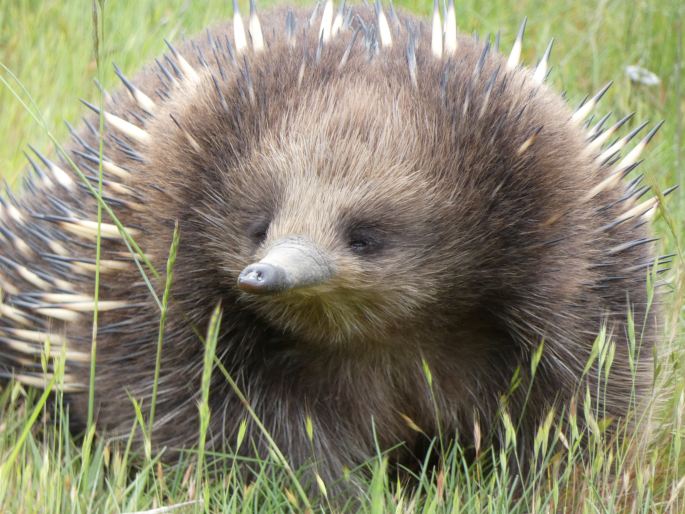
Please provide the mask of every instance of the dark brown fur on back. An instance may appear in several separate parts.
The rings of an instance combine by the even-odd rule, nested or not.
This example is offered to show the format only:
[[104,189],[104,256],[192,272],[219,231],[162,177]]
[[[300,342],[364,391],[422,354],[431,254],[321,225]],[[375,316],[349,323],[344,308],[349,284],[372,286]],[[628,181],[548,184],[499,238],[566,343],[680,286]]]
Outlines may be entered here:
[[[393,45],[370,58],[378,44],[361,30],[346,62],[339,66],[359,21],[321,47],[316,26],[306,31],[307,16],[298,14],[294,48],[284,35],[285,11],[261,19],[268,49],[236,55],[231,27],[222,24],[177,49],[200,76],[192,80],[173,55],[146,69],[133,82],[157,104],[154,113],[144,113],[125,90],[116,91],[105,110],[145,129],[150,141],[144,144],[107,127],[104,157],[130,173],[122,180],[106,172],[105,192],[123,225],[138,230],[136,241],[160,271],[164,269],[175,222],[180,226],[180,244],[164,341],[153,441],[157,447],[183,448],[197,444],[199,387],[204,348],[196,333],[205,333],[211,310],[220,302],[223,310],[217,353],[284,454],[295,467],[316,460],[324,480],[340,478],[344,466],[354,467],[382,449],[404,443],[392,456],[401,463],[424,457],[413,452],[438,434],[457,434],[463,444],[471,446],[474,420],[497,440],[498,413],[517,367],[522,384],[507,397],[506,408],[519,422],[520,453],[530,451],[536,424],[553,406],[560,413],[572,397],[597,381],[594,367],[585,378],[582,373],[598,332],[605,326],[616,350],[612,372],[594,406],[608,418],[625,418],[631,398],[648,387],[654,322],[647,322],[645,277],[652,258],[646,227],[634,218],[614,223],[634,202],[623,182],[588,199],[587,195],[610,171],[587,148],[587,135],[558,94],[534,82],[527,68],[507,69],[505,58],[471,38],[461,38],[453,58],[434,59],[425,25],[416,45],[417,86],[413,86],[407,63],[410,31],[392,25]],[[29,293],[40,290],[14,264],[42,273],[54,292],[70,292],[52,279],[67,281],[76,294],[93,295],[93,273],[74,268],[48,245],[56,240],[71,258],[94,259],[94,241],[68,234],[51,216],[94,220],[95,202],[82,188],[49,190],[37,181],[26,194],[3,207],[3,301],[29,320],[2,319],[7,327],[31,326],[67,337],[72,351],[90,353],[91,316],[82,312],[75,321],[61,322],[41,312]],[[131,396],[149,409],[160,312],[119,237],[103,240],[103,259],[118,260],[125,269],[102,273],[100,300],[126,302],[129,306],[100,313],[96,374],[97,423],[107,434],[128,435],[134,419]],[[240,270],[263,257],[275,241],[290,235],[308,240],[333,260],[336,272],[328,282],[273,295],[250,295],[235,286]],[[211,392],[210,447],[232,447],[241,420],[250,417],[223,376],[215,370]],[[76,137],[69,154],[87,175],[97,175],[97,133],[85,127]],[[630,308],[638,334],[643,333],[636,384],[630,372],[626,317]],[[87,409],[87,391],[69,394],[72,416],[83,422]],[[88,362],[68,362],[68,378],[75,384],[88,384]],[[544,352],[526,403],[532,353],[544,340]],[[351,252],[348,241],[359,231],[370,237],[369,253]],[[26,358],[8,348],[3,359],[8,369],[27,369]],[[260,431],[249,422],[249,435],[264,456],[269,446]],[[306,417],[314,422],[314,442],[306,437]],[[11,236],[30,246],[22,255]],[[9,210],[15,203],[22,217],[11,217]],[[409,26],[418,34],[418,21],[408,18]],[[361,12],[369,28],[374,20]]]

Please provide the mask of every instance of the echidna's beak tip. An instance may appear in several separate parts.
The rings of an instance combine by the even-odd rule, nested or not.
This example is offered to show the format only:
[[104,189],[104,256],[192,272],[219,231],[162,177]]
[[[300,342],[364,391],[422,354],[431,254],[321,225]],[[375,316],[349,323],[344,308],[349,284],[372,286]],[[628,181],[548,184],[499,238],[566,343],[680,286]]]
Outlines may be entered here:
[[245,292],[253,294],[271,294],[293,289],[310,287],[326,282],[334,275],[333,265],[330,257],[311,241],[302,237],[294,237],[290,236],[279,240],[271,244],[266,254],[260,261],[250,264],[243,269],[238,278],[237,283],[238,288]]
[[246,292],[254,294],[268,294],[284,290],[288,287],[286,271],[282,267],[273,265],[268,263],[258,262],[247,266],[239,275],[237,283],[239,288]]

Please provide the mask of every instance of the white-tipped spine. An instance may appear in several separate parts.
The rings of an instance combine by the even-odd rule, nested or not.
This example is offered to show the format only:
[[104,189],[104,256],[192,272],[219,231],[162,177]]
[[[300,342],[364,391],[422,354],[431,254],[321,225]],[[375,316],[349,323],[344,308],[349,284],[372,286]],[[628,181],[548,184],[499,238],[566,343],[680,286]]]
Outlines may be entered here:
[[128,179],[131,174],[127,171],[113,163],[112,162],[103,160],[102,164],[104,171],[113,175],[121,179]]
[[[41,375],[36,375],[16,373],[11,376],[18,382],[34,387],[46,389],[50,381],[54,378],[52,374],[48,373]],[[63,377],[64,383],[57,383],[54,385],[54,389],[67,393],[72,392],[77,392],[86,390],[88,386],[76,382],[76,378],[74,376],[65,373]]]
[[0,272],[0,291],[3,293],[7,293],[11,295],[16,296],[20,294],[19,289],[15,286],[4,276]]
[[452,55],[456,52],[458,44],[457,39],[456,10],[455,9],[454,0],[449,0],[445,17],[444,51],[447,56]]
[[[42,311],[52,309],[60,309],[78,313],[79,312],[91,312],[95,310],[95,303],[92,299],[88,301],[69,302],[52,305],[38,306],[34,309],[37,311]],[[128,307],[131,305],[126,301],[111,301],[101,300],[97,302],[97,307],[98,311],[110,311]]]
[[114,64],[114,68],[116,73],[134,100],[140,108],[150,113],[154,113],[156,106],[155,102],[148,96],[139,89],[131,82],[126,78],[118,67]]
[[334,37],[340,33],[344,29],[345,15],[345,0],[341,0],[340,6],[336,14],[332,24],[331,32],[331,36]]
[[57,182],[66,189],[70,190],[74,190],[76,186],[75,181],[62,169],[55,164],[51,162],[49,164],[49,169],[52,174]]
[[376,4],[377,14],[377,20],[380,38],[382,46],[387,48],[392,46],[392,37],[390,27],[386,16],[381,5],[380,0],[377,0]]
[[631,151],[616,164],[616,170],[623,170],[637,162],[641,154],[644,150],[648,142],[645,138],[638,143]]
[[319,31],[319,38],[325,45],[330,39],[332,30],[332,26],[334,9],[333,0],[326,0],[322,16],[321,23]]
[[54,240],[51,240],[47,242],[47,243],[51,251],[56,254],[62,256],[67,256],[70,254],[69,253],[65,246],[60,243],[59,242]]
[[252,42],[253,48],[255,52],[260,52],[265,49],[265,44],[262,31],[261,24],[258,17],[256,9],[255,1],[251,0],[250,5],[250,10],[249,31]]
[[24,266],[20,265],[16,265],[15,269],[21,278],[28,282],[39,289],[44,290],[48,290],[52,289],[52,284],[44,280]]
[[440,16],[438,0],[434,0],[432,23],[432,28],[431,51],[435,58],[441,59],[443,52],[443,33],[442,22]]
[[609,88],[613,82],[608,82],[602,89],[575,111],[570,120],[575,123],[579,123],[583,122],[596,106],[600,100]]
[[40,301],[52,303],[60,303],[82,301],[80,302],[88,301],[92,301],[92,297],[87,295],[75,293],[43,293],[37,296]]
[[35,255],[33,251],[28,244],[21,239],[15,238],[13,241],[14,246],[17,251],[21,253],[24,257],[31,258]]
[[[636,133],[640,131],[647,123],[643,123],[627,135],[619,139],[596,158],[596,162],[599,164],[603,164],[625,147]],[[649,142],[660,126],[658,124],[645,138],[645,145]],[[632,156],[631,159],[636,159],[635,155],[640,153],[643,150],[641,149]],[[620,169],[619,166],[621,165],[620,162],[616,169]]]
[[522,51],[523,38],[525,33],[525,29],[527,21],[527,18],[525,18],[521,24],[515,41],[509,56],[507,63],[507,68],[511,70],[515,68],[519,65]]
[[601,192],[609,188],[616,186],[620,182],[622,175],[622,171],[614,171],[598,184],[589,191],[582,199],[583,202],[589,201]]
[[13,320],[13,321],[25,326],[31,326],[32,324],[31,320],[20,310],[14,307],[5,304],[0,301],[0,318],[7,318]]
[[7,213],[11,219],[18,223],[23,223],[24,219],[24,218],[20,211],[13,205],[9,205],[6,210]]
[[[4,345],[16,351],[26,355],[30,355],[39,356],[46,352],[48,346],[24,341],[6,338],[2,338],[0,345]],[[49,347],[49,356],[52,358],[58,358],[63,355],[66,360],[76,362],[90,362],[90,353],[71,350],[66,346],[58,343]],[[40,342],[44,342],[52,337],[45,333],[45,338]]]
[[[76,188],[76,183],[69,174],[53,162],[45,157],[30,145],[28,145],[48,169],[48,172],[43,174],[44,179],[44,183],[49,184],[48,187],[52,188],[53,182],[48,179],[48,175],[52,176],[59,185],[67,190],[72,191]],[[32,165],[36,166],[31,159],[29,159]]]
[[554,40],[552,39],[549,43],[544,53],[542,58],[538,64],[534,72],[533,79],[536,83],[540,84],[544,83],[545,79],[546,79],[549,67],[549,60]]
[[154,113],[156,109],[156,105],[154,101],[148,96],[137,88],[130,92],[134,99],[140,108],[150,113]]
[[49,308],[35,308],[34,310],[39,314],[44,316],[69,322],[73,322],[78,321],[82,316],[77,312],[65,309],[55,308]]
[[664,122],[661,122],[652,129],[649,132],[633,149],[616,165],[616,169],[621,170],[629,167],[636,163],[644,150]]
[[149,133],[133,124],[115,115],[108,112],[104,112],[105,121],[114,128],[129,137],[141,143],[146,144],[150,141],[150,137]]
[[247,38],[244,24],[238,5],[237,0],[233,0],[233,21],[234,41],[236,53],[240,54],[246,50],[247,46]]
[[648,200],[634,207],[627,211],[616,219],[617,222],[621,222],[629,219],[634,217],[641,216],[645,215],[650,216],[654,213],[658,204],[658,197],[653,197]]
[[[74,219],[60,222],[60,226],[65,230],[75,235],[87,238],[92,238],[96,237],[98,228],[98,223],[94,221]],[[102,237],[113,238],[121,238],[121,235],[117,226],[112,224],[104,223],[100,223],[100,232]],[[139,233],[139,231],[129,228],[125,229],[132,237],[136,237]]]
[[195,70],[181,54],[177,52],[176,57],[178,62],[183,73],[191,82],[195,82],[199,81],[200,77],[198,73]]
[[0,327],[0,333],[4,333],[27,342],[44,343],[47,341],[60,345],[69,344],[65,337],[57,334],[53,334],[33,330],[19,329],[8,327]]
[[593,152],[598,151],[618,130],[623,124],[626,120],[621,120],[607,129],[596,136],[588,145],[588,151]]
[[105,259],[106,260],[101,260],[97,263],[81,262],[73,262],[70,266],[73,271],[81,274],[90,275],[98,269],[102,274],[125,271],[132,267],[130,263],[124,261]]

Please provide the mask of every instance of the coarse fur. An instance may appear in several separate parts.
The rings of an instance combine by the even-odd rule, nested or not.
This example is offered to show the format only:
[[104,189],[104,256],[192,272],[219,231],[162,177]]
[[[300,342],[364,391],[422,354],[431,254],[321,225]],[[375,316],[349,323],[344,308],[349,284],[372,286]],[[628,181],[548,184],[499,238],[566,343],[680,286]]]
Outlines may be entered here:
[[[327,3],[322,15],[282,10],[260,17],[265,49],[253,28],[245,48],[233,23],[219,25],[179,46],[107,98],[103,160],[105,200],[157,269],[164,269],[176,222],[181,236],[164,339],[152,441],[157,448],[182,449],[197,444],[199,397],[204,348],[200,338],[217,303],[223,307],[217,355],[294,468],[316,462],[318,473],[329,483],[373,455],[377,446],[402,465],[422,460],[431,437],[454,436],[467,448],[474,446],[474,422],[495,445],[501,439],[499,417],[504,408],[517,422],[520,461],[529,458],[536,426],[553,407],[560,415],[588,383],[594,410],[617,425],[643,397],[651,382],[651,352],[656,333],[655,308],[649,310],[646,277],[655,264],[646,218],[657,206],[636,201],[646,192],[637,181],[618,180],[635,166],[592,142],[605,133],[601,125],[589,131],[555,91],[534,78],[534,70],[508,63],[488,42],[445,34],[444,54],[438,56],[427,25],[411,17],[370,13],[366,8],[343,9],[339,31],[319,30],[321,17],[331,16]],[[81,426],[87,417],[95,256],[94,226],[97,203],[63,159],[55,164],[39,154],[32,162],[35,174],[20,197],[9,196],[0,209],[0,284],[4,294],[0,327],[0,364],[6,374],[30,384],[43,383],[39,356],[48,333],[55,353],[67,348],[66,389],[72,418]],[[150,409],[160,311],[122,238],[104,216],[95,390],[97,427],[109,436],[128,435],[134,420],[131,397]],[[241,269],[263,258],[278,241],[288,237],[304,240],[333,264],[333,277],[323,282],[268,295],[249,294],[236,286]],[[210,390],[210,448],[232,448],[241,421],[249,417],[231,386],[215,371]],[[98,114],[92,114],[75,134],[68,155],[96,187],[99,155]],[[616,347],[610,377],[599,386],[601,369],[584,370],[597,336],[604,328]],[[251,421],[244,453],[268,454],[268,441]],[[531,380],[531,357],[544,344],[535,379]],[[639,341],[629,342],[629,312]],[[305,430],[308,416],[313,424],[313,442]],[[165,284],[152,280],[160,298]]]

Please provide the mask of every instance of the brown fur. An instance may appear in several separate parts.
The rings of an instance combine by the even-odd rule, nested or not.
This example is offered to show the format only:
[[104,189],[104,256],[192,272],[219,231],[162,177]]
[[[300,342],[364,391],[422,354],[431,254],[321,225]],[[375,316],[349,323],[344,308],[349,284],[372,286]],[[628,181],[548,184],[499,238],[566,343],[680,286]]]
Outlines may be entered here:
[[[507,70],[504,57],[491,50],[477,71],[484,43],[461,37],[455,58],[433,59],[427,27],[422,28],[417,51],[418,86],[413,88],[407,67],[408,30],[393,31],[394,44],[370,60],[360,34],[344,67],[338,65],[351,37],[350,29],[323,46],[317,63],[317,24],[303,35],[307,17],[298,14],[297,48],[289,47],[283,34],[284,12],[262,18],[268,50],[231,61],[223,37],[232,41],[232,28],[221,24],[178,49],[200,75],[199,82],[168,87],[156,65],[144,70],[133,82],[158,104],[154,115],[144,115],[124,90],[116,91],[106,110],[144,127],[152,143],[141,145],[108,128],[104,156],[131,172],[127,194],[111,194],[130,204],[112,204],[123,225],[141,230],[137,242],[163,271],[174,225],[178,221],[181,239],[164,342],[153,441],[157,447],[183,448],[197,444],[199,388],[204,349],[195,331],[205,332],[211,309],[221,302],[223,315],[217,353],[282,451],[295,467],[317,460],[319,473],[329,482],[374,454],[376,441],[382,450],[403,443],[392,455],[400,463],[424,458],[419,449],[439,433],[457,436],[465,446],[473,445],[473,419],[497,442],[499,408],[518,366],[523,384],[508,397],[507,410],[521,423],[518,448],[523,456],[531,449],[535,426],[552,406],[561,412],[578,390],[584,393],[583,370],[598,332],[604,324],[616,345],[616,356],[604,397],[594,399],[607,417],[625,418],[632,393],[625,313],[632,308],[638,333],[644,332],[635,394],[640,398],[648,385],[654,321],[647,322],[645,276],[653,255],[646,243],[610,255],[615,246],[647,237],[647,230],[633,219],[606,229],[627,208],[623,183],[585,202],[582,198],[607,172],[586,149],[585,130],[570,121],[571,112],[556,92],[533,83],[528,69]],[[134,418],[130,395],[149,409],[160,313],[134,265],[125,272],[103,274],[100,299],[128,301],[131,307],[100,314],[96,384],[97,426],[110,435],[128,435]],[[285,236],[306,237],[334,261],[336,275],[324,284],[268,296],[252,296],[235,287],[239,271],[265,254],[271,243]],[[94,246],[64,234],[56,224],[31,218],[29,213],[60,214],[62,208],[83,219],[94,219],[95,202],[85,193],[55,195],[36,185],[17,204],[29,221],[17,224],[4,212],[3,225],[38,251],[52,253],[36,231],[60,241],[73,256],[94,258]],[[231,447],[246,411],[220,373],[214,372],[211,393],[210,447]],[[92,295],[93,278],[40,258],[28,259],[5,241],[2,252],[8,259],[74,283],[78,292]],[[37,322],[67,336],[73,349],[90,352],[91,317],[83,314],[77,323],[61,323],[35,314]],[[353,230],[371,233],[377,245],[369,256],[352,253],[347,244]],[[526,404],[531,354],[543,340],[546,347]],[[84,421],[88,396],[86,391],[68,395],[73,418]],[[23,293],[35,287],[7,267],[3,280]],[[67,368],[74,383],[88,384],[89,366],[72,363]],[[115,239],[102,242],[105,260],[127,248]],[[252,422],[248,434],[263,455],[269,445]],[[87,145],[97,149],[97,135],[85,128],[78,133]],[[314,443],[310,443],[304,429],[307,415],[314,421]],[[141,160],[128,156],[114,138],[127,141]],[[17,368],[18,357],[7,349],[6,366]],[[74,153],[70,154],[82,168],[96,166]],[[213,38],[220,40],[223,50],[215,57]],[[424,361],[432,372],[432,390],[425,375]],[[265,227],[269,227],[263,242],[253,236]],[[533,143],[521,153],[522,144],[536,133]],[[6,305],[16,300],[5,285]],[[89,152],[76,141],[72,150]],[[406,418],[422,428],[417,433]]]

